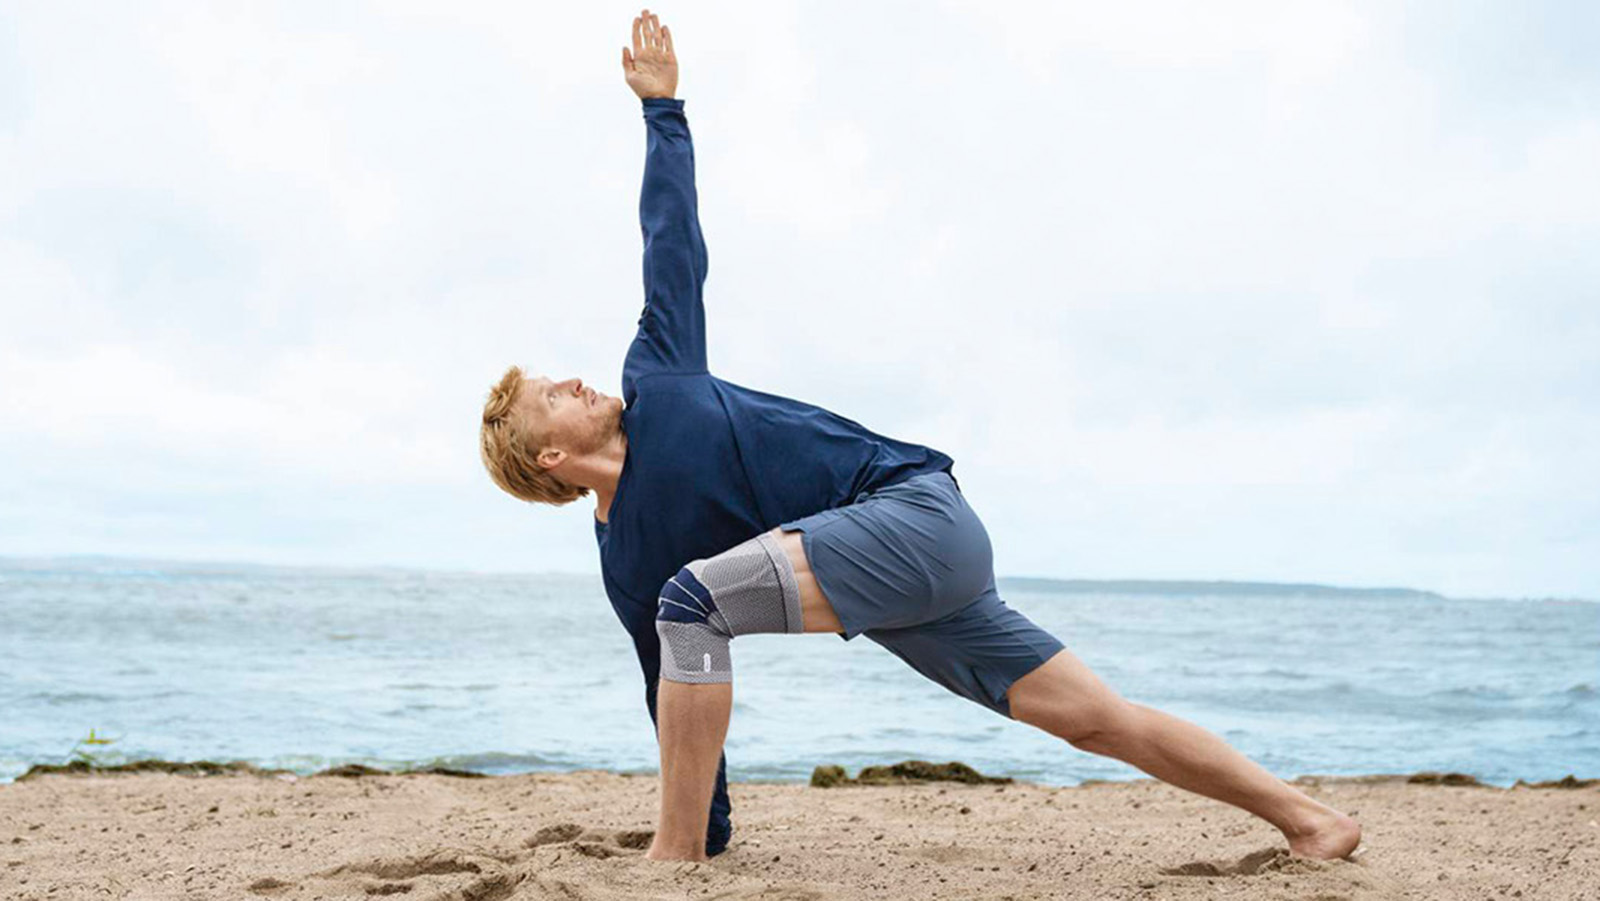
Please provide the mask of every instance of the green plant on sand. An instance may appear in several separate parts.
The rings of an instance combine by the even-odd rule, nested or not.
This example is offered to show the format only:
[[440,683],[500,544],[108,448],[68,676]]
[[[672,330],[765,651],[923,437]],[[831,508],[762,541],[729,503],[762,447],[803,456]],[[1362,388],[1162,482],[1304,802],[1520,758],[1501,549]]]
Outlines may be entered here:
[[91,728],[87,737],[79,739],[68,752],[68,763],[82,761],[92,766],[102,766],[106,762],[100,758],[106,753],[83,749],[83,746],[97,747],[109,745],[119,740],[121,736],[111,738],[98,735],[95,729]]

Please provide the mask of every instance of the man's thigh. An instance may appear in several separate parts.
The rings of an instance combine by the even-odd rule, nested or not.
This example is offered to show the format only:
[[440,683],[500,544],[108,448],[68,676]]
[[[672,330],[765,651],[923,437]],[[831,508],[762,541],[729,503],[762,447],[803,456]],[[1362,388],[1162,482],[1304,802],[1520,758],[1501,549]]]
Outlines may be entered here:
[[965,501],[948,473],[938,472],[917,476],[871,492],[858,502],[778,524],[784,534],[799,533],[803,560],[839,624],[837,630],[847,639],[874,629],[901,629],[938,620],[975,602],[992,580],[992,548],[980,519]]
[[804,631],[808,633],[817,632],[842,632],[842,627],[830,601],[825,596],[810,566],[805,553],[801,532],[786,532],[778,526],[767,533],[774,537],[788,558],[799,587]]
[[895,654],[919,673],[956,694],[1011,718],[1010,687],[1064,650],[1063,643],[1000,600],[991,580],[990,588],[973,603],[938,620],[904,628],[868,630],[862,634]]

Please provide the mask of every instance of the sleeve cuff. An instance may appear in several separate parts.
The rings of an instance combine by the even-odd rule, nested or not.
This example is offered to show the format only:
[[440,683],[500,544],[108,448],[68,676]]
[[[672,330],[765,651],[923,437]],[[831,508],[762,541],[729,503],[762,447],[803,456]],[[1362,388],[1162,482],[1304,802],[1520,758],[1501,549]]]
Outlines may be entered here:
[[685,102],[680,98],[650,97],[648,98],[642,98],[642,105],[645,109],[656,108],[668,108],[681,111]]

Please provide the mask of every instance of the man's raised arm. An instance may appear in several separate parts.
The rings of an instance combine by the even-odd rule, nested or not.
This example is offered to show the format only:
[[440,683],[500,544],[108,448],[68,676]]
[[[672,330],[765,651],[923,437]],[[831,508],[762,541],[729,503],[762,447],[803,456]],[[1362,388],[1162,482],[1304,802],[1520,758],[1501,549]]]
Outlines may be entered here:
[[655,371],[698,372],[706,371],[705,332],[702,292],[709,262],[698,219],[692,140],[681,100],[675,98],[678,70],[670,31],[647,12],[633,21],[633,49],[623,48],[623,65],[627,82],[641,100],[647,127],[647,151],[640,203],[640,219],[644,243],[643,266],[645,305],[625,372],[625,380]]

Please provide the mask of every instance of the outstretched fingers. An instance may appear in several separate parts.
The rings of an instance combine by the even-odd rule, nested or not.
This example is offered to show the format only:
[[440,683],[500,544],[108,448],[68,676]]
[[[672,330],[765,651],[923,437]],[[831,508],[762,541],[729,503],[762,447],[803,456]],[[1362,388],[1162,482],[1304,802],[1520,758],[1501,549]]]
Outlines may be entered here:
[[651,52],[669,59],[673,58],[674,52],[670,30],[660,24],[658,16],[644,9],[639,17],[635,19],[635,56],[640,55],[641,50]]
[[675,78],[676,60],[671,31],[660,25],[659,17],[645,8],[633,19],[631,49],[624,47],[622,60],[625,73],[630,79],[661,76],[667,82],[662,86],[670,95]]

